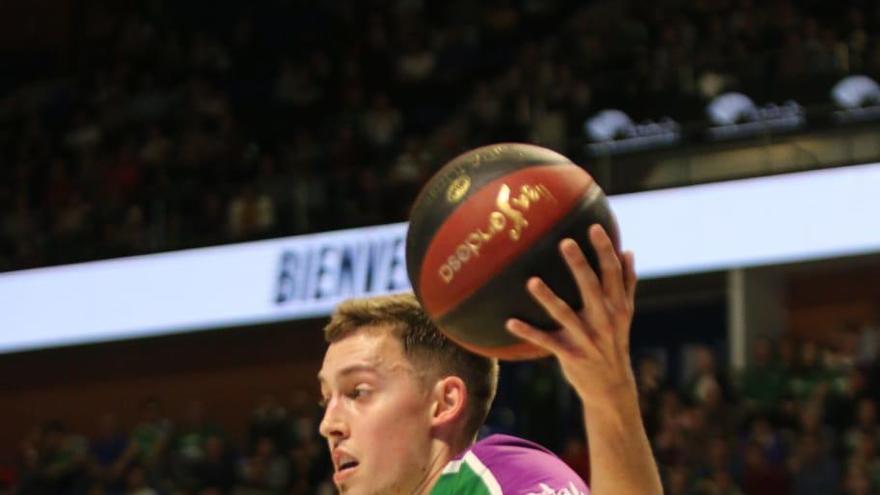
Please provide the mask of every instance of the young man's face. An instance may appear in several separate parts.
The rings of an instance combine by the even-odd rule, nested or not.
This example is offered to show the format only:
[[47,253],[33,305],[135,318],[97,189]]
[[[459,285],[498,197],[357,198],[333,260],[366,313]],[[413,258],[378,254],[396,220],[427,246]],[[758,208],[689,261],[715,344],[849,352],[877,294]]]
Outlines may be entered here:
[[319,431],[328,441],[334,466],[334,482],[342,494],[354,495],[426,493],[429,487],[423,486],[428,475],[430,459],[431,401],[427,388],[418,381],[413,365],[405,356],[400,341],[387,333],[364,328],[329,346],[319,376],[322,396],[327,405]]

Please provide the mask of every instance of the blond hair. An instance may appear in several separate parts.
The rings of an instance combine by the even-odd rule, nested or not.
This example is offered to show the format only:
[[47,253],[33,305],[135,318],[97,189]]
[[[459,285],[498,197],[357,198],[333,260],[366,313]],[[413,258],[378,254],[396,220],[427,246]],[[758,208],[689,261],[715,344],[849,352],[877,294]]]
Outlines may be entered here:
[[474,438],[487,416],[496,392],[498,377],[498,365],[497,360],[476,355],[460,347],[444,336],[422,308],[412,293],[347,300],[337,306],[324,330],[325,340],[330,344],[343,339],[366,327],[387,329],[402,343],[404,354],[429,383],[446,376],[458,376],[467,386],[466,418],[463,434],[468,438]]

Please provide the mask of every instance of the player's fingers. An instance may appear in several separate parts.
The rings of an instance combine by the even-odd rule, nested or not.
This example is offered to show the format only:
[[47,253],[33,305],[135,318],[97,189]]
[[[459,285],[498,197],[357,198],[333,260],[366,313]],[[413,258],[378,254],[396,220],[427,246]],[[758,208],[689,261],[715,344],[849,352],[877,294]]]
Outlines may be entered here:
[[564,330],[552,331],[548,332],[535,327],[519,319],[513,318],[506,321],[505,327],[510,333],[519,338],[551,353],[559,357],[580,353],[590,356],[595,359],[602,355],[591,339],[587,338],[576,343],[571,341],[571,335]]
[[623,252],[624,282],[627,299],[632,307],[634,307],[634,303],[637,285],[637,276],[635,270],[635,264],[634,253],[630,251]]
[[624,353],[628,353],[629,349],[631,329],[631,324],[633,316],[635,303],[635,294],[637,282],[634,266],[634,254],[628,250],[621,255],[621,262],[623,267],[624,277],[624,284],[626,292],[626,301],[625,314],[620,315],[621,319],[626,323],[618,339],[619,350]]
[[507,320],[505,327],[508,331],[515,336],[538,347],[554,354],[557,354],[563,346],[558,340],[558,336],[552,334],[534,327],[518,319],[512,319]]
[[526,286],[529,293],[534,298],[550,317],[563,327],[564,331],[571,332],[575,335],[587,333],[583,323],[577,313],[547,285],[539,277],[532,277],[527,282]]
[[594,224],[590,228],[588,233],[591,243],[596,251],[602,276],[601,283],[605,293],[612,305],[616,308],[620,308],[625,307],[626,295],[622,270],[621,263],[615,248],[610,238],[600,224]]
[[560,242],[560,251],[577,285],[587,318],[594,328],[601,328],[607,325],[608,319],[606,305],[604,301],[605,296],[598,278],[586,258],[582,250],[574,240],[567,238]]

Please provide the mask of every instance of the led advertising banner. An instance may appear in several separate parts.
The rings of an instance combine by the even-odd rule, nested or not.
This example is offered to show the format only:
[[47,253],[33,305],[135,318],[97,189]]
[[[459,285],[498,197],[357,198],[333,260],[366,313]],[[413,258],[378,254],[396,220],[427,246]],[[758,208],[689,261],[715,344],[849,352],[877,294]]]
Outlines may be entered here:
[[[409,290],[404,257],[406,223],[373,227],[0,274],[0,352],[75,344],[328,315],[333,306],[345,298]],[[613,196],[609,199],[619,222],[624,248],[635,251],[637,271],[642,279],[708,271],[880,252],[880,163]]]
[[404,262],[405,223],[383,226],[134,257],[0,274],[0,352],[78,343],[93,342],[326,315],[341,300],[352,297],[386,293],[410,289]]

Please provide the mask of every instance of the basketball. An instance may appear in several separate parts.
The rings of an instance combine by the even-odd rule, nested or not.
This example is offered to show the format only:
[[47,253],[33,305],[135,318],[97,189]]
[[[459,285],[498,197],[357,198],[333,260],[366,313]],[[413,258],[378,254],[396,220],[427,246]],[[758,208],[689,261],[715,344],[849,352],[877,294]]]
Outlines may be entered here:
[[585,170],[561,154],[539,146],[516,143],[501,143],[478,148],[462,154],[445,164],[422,188],[412,207],[406,242],[406,259],[408,274],[418,300],[445,335],[468,350],[486,356],[507,360],[532,359],[545,356],[545,351],[510,334],[505,328],[506,319],[515,317],[550,332],[558,327],[525,290],[526,281],[533,276],[539,276],[574,309],[581,309],[579,293],[570,272],[558,250],[558,243],[567,236],[578,242],[592,266],[597,267],[596,256],[587,237],[588,226],[599,223],[619,249],[619,230],[605,194]]

